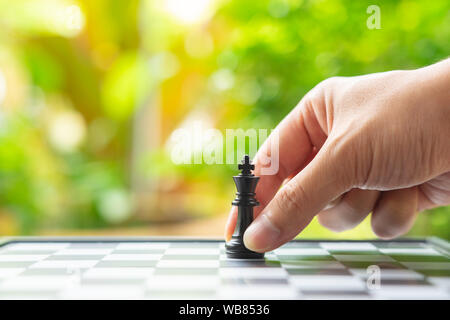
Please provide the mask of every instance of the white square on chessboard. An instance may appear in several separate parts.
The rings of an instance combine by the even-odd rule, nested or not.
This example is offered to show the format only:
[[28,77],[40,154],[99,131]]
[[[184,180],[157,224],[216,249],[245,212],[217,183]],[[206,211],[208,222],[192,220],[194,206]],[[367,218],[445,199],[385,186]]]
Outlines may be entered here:
[[19,255],[9,254],[7,255],[0,255],[0,261],[20,262],[30,261],[38,261],[46,258],[49,256],[48,254],[44,255],[27,255],[29,254]]
[[274,250],[274,252],[278,255],[329,255],[330,253],[326,250],[319,248],[292,248],[289,247],[285,248],[279,248]]
[[450,277],[428,277],[427,280],[435,285],[446,288],[450,293]]
[[338,291],[342,291],[365,290],[365,282],[353,276],[342,276],[320,275],[291,275],[289,278],[289,282],[295,286],[304,290],[308,290]]
[[160,260],[162,256],[162,254],[146,254],[142,253],[144,254],[111,254],[106,256],[101,260],[106,261],[151,261]]
[[55,299],[55,295],[50,292],[41,292],[37,291],[19,292],[13,291],[6,293],[2,293],[1,298],[1,300],[53,300]]
[[60,295],[60,298],[69,300],[73,299],[92,300],[96,300],[100,299],[104,300],[141,299],[144,295],[144,286],[124,285],[84,285],[82,286],[78,286],[62,291]]
[[332,292],[330,293],[323,293],[315,294],[311,296],[306,295],[305,300],[371,300],[372,298],[368,295],[362,294],[358,295],[357,293],[350,292],[343,294],[340,292],[337,294]]
[[207,291],[198,291],[193,293],[185,291],[186,292],[180,291],[161,291],[155,292],[151,291],[147,291],[145,296],[141,299],[146,300],[168,300],[166,299],[175,300],[187,300],[185,299],[194,300],[216,300],[217,296],[216,292],[212,292],[205,290]]
[[284,261],[280,264],[284,267],[282,268],[293,269],[300,269],[309,268],[307,269],[315,268],[336,269],[345,269],[345,266],[341,263],[337,261],[313,261],[307,260],[309,261],[300,261],[292,262]]
[[301,297],[301,293],[296,290],[288,285],[259,285],[256,287],[250,287],[235,285],[223,285],[218,289],[217,295],[219,299],[230,299],[234,300],[251,299],[267,299],[276,300],[293,299],[297,299]]
[[150,277],[154,272],[155,268],[148,268],[144,267],[140,268],[102,268],[93,268],[89,269],[82,274],[83,279],[112,279],[110,278],[119,279],[144,279]]
[[0,268],[0,279],[5,279],[19,274],[25,270],[25,268]]
[[56,252],[52,255],[106,255],[112,252],[114,248],[67,248],[69,249],[64,249]]
[[357,261],[368,262],[373,261],[375,265],[376,263],[377,262],[391,262],[395,261],[394,259],[386,255],[344,255],[334,254],[333,257],[340,261]]
[[427,300],[432,299],[449,299],[445,289],[433,286],[413,285],[397,285],[391,285],[387,286],[382,284],[380,289],[373,289],[369,291],[374,297],[376,299],[402,299],[400,300],[409,299]]
[[431,248],[380,248],[379,251],[385,254],[408,255],[439,255],[441,254],[437,251]]
[[218,268],[219,266],[219,260],[160,260],[157,264],[158,269],[159,268]]
[[162,250],[167,249],[170,245],[170,243],[166,242],[122,242],[124,243],[119,243],[117,247],[116,246],[116,250]]
[[157,275],[149,278],[146,282],[148,289],[157,290],[177,290],[175,291],[184,290],[188,291],[205,290],[213,290],[219,286],[220,280],[217,276],[189,276],[189,277],[177,275]]
[[0,285],[0,292],[3,290],[15,290],[32,291],[37,290],[41,291],[50,290],[59,290],[70,284],[74,281],[74,277],[69,275],[67,276],[20,276],[5,280]]
[[327,250],[336,250],[355,251],[377,251],[377,249],[373,244],[366,242],[321,242],[320,245],[323,248]]
[[60,250],[69,246],[71,244],[69,243],[52,243],[31,242],[27,243],[14,243],[8,244],[2,248],[8,251],[34,251],[37,253],[40,251],[55,251]]
[[90,268],[99,262],[96,260],[42,260],[44,261],[39,261],[31,265],[29,268]]
[[241,278],[252,279],[256,278],[265,279],[276,279],[283,278],[283,279],[287,277],[287,272],[282,268],[257,268],[247,267],[233,268],[223,268],[219,269],[219,273],[220,277],[225,278]]
[[218,299],[216,292],[204,291],[199,291],[192,294],[190,292],[176,291],[161,291],[155,292],[151,291],[147,291],[145,296],[141,299],[146,300],[168,300],[166,299],[175,300],[187,300],[185,299],[194,300],[214,300]]
[[[380,275],[381,279],[388,280],[423,280],[424,276],[412,270],[404,269],[380,269]],[[355,269],[351,268],[353,269],[349,269],[350,272],[366,280],[369,275],[372,276],[372,273],[368,274],[367,269]]]
[[169,248],[165,251],[164,255],[219,255],[220,253],[220,249],[218,248],[197,248],[193,247],[195,248]]

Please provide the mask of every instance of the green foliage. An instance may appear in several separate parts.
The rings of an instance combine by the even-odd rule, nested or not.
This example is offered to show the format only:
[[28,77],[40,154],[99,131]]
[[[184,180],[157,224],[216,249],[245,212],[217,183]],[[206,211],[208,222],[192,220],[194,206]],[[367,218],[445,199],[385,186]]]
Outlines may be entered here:
[[[164,6],[164,0],[99,1],[41,0],[13,1],[0,0],[0,25],[3,31],[0,35],[0,76],[6,77],[6,95],[2,102],[0,86],[0,233],[35,233],[49,229],[105,227],[126,222],[138,222],[142,217],[132,216],[131,211],[135,211],[133,181],[138,177],[150,182],[171,181],[173,188],[152,190],[157,197],[175,193],[177,201],[169,200],[187,217],[206,211],[211,215],[223,213],[233,192],[232,175],[236,168],[225,165],[174,165],[165,146],[172,133],[188,118],[196,114],[207,115],[213,127],[223,131],[227,128],[273,128],[296,105],[303,95],[321,81],[332,76],[349,76],[397,69],[422,67],[447,57],[450,50],[450,5],[449,1],[380,1],[381,29],[370,30],[366,24],[368,7],[373,1],[331,0],[239,0],[217,1],[210,17],[198,23],[184,24],[169,15]],[[420,215],[411,235],[437,235],[449,240],[450,208],[445,206]],[[302,237],[373,237],[367,218],[362,225],[347,233],[336,235],[320,227],[316,220],[303,232]],[[79,32],[66,32],[68,19],[60,19],[67,5],[78,4],[86,22]],[[142,109],[160,107],[139,126]],[[146,213],[165,214],[164,210],[152,205],[142,209]],[[137,143],[143,137],[153,141],[150,151]],[[74,115],[67,120],[60,113]],[[147,131],[147,126],[155,127],[155,131]],[[116,211],[112,217],[107,214],[109,210]]]

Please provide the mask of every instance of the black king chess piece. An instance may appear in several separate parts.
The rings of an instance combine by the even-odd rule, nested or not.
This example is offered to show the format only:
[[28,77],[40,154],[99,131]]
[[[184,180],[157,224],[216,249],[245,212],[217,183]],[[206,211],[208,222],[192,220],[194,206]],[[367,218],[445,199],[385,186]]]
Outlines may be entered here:
[[251,173],[255,166],[250,161],[249,155],[245,155],[242,164],[238,164],[238,169],[243,171],[238,176],[233,177],[237,190],[236,197],[231,204],[238,207],[238,215],[235,229],[231,239],[225,245],[226,249],[226,253],[229,258],[240,259],[263,259],[265,253],[257,253],[246,248],[243,242],[243,236],[245,231],[253,220],[253,207],[259,205],[259,203],[255,198],[255,189],[259,179],[260,178]]

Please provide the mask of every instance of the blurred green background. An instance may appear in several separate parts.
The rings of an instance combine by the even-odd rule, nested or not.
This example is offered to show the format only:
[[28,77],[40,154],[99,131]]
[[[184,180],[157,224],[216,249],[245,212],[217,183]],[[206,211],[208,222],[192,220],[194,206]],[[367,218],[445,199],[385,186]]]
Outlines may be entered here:
[[[450,2],[446,0],[395,1],[307,0],[90,0],[0,0],[0,235],[93,232],[98,231],[129,230],[133,234],[178,225],[177,234],[201,233],[220,236],[235,191],[231,176],[237,171],[231,165],[175,165],[170,158],[169,141],[174,130],[198,121],[206,128],[216,128],[224,132],[226,128],[273,128],[296,104],[304,94],[322,80],[335,75],[349,76],[395,69],[422,67],[447,57],[450,51]],[[434,235],[450,239],[450,207],[443,207],[420,215],[410,235],[419,236]],[[300,237],[373,238],[368,219],[352,231],[336,234],[326,230],[314,221]],[[369,29],[367,7],[374,4],[380,7],[381,29]],[[200,221],[206,232],[194,229],[191,221]]]

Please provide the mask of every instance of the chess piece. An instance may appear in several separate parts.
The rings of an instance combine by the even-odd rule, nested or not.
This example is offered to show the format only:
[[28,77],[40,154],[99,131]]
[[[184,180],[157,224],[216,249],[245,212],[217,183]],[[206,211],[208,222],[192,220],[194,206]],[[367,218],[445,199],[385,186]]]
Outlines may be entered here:
[[264,253],[257,253],[246,248],[243,242],[243,236],[245,231],[253,220],[253,207],[259,205],[258,201],[255,198],[255,189],[259,179],[260,178],[253,175],[254,165],[250,163],[250,159],[248,155],[245,155],[241,165],[239,163],[238,169],[242,171],[238,176],[233,177],[237,190],[236,197],[231,204],[238,207],[238,215],[235,229],[231,239],[226,244],[226,253],[229,258],[240,259],[261,259],[264,257]]

